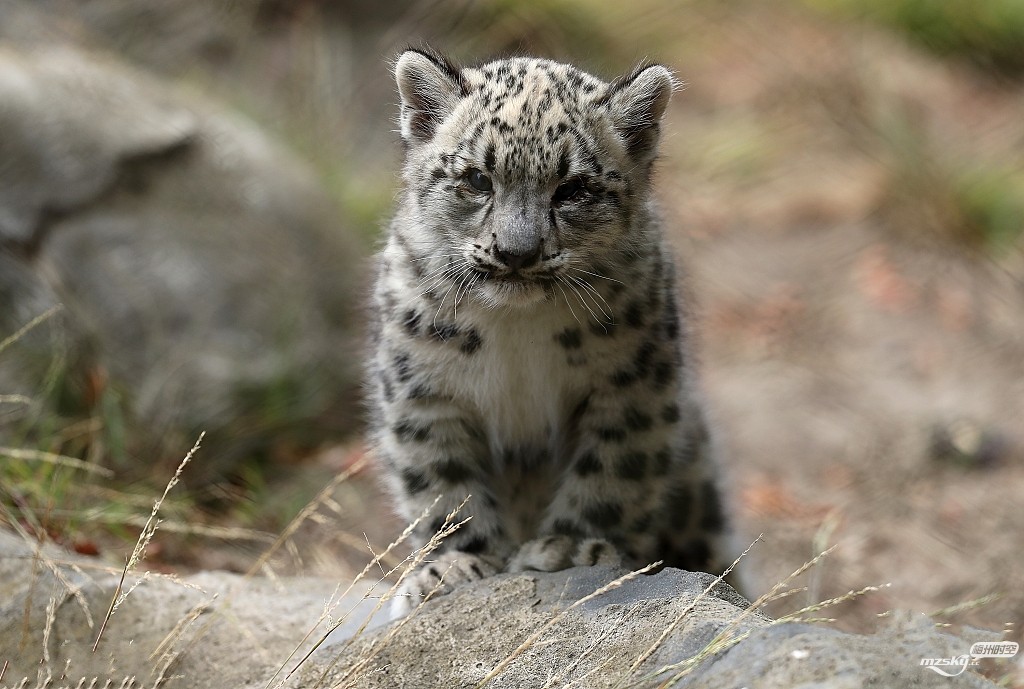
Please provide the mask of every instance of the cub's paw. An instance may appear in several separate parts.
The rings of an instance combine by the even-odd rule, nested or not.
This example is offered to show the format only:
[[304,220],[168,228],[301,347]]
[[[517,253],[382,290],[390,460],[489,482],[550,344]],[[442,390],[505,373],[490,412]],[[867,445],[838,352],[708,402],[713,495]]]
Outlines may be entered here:
[[436,590],[434,597],[451,592],[453,588],[468,582],[479,580],[497,573],[498,567],[483,557],[459,551],[446,551],[425,562],[407,577],[391,604],[391,618],[396,619],[403,616],[422,603],[431,592]]
[[592,538],[578,540],[565,536],[550,536],[529,541],[523,545],[508,565],[508,571],[514,572],[531,570],[538,571],[558,571],[573,566],[617,566],[621,564],[621,557],[613,545],[604,539]]

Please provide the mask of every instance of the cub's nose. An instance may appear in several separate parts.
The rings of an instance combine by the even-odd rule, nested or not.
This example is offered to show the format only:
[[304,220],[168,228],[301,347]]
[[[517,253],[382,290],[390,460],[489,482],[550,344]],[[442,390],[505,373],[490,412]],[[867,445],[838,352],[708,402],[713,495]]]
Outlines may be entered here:
[[524,250],[505,249],[495,245],[492,252],[494,257],[499,261],[512,270],[518,270],[523,268],[527,268],[537,263],[541,255],[541,244],[535,246]]

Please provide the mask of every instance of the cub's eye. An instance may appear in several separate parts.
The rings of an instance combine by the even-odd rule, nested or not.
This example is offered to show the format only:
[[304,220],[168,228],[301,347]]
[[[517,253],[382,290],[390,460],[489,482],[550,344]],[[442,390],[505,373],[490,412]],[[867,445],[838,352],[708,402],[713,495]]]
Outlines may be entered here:
[[466,172],[464,176],[467,181],[473,189],[482,192],[490,192],[493,188],[492,179],[478,169],[474,168],[469,168]]
[[579,177],[575,177],[561,183],[556,189],[552,197],[553,204],[559,204],[576,199],[581,196],[585,188],[584,181]]

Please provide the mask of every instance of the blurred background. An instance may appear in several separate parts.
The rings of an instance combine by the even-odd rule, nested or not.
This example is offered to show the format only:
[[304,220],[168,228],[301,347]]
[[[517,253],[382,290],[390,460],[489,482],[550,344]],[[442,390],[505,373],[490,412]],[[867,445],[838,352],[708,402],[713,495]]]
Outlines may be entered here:
[[[746,544],[764,534],[746,562],[756,596],[832,544],[839,547],[797,582],[808,588],[771,608],[777,614],[869,586],[892,585],[824,612],[844,628],[866,631],[890,610],[907,609],[1020,635],[1024,617],[1024,51],[1024,3],[1019,0],[636,0],[466,0],[373,2],[361,0],[0,0],[0,522],[30,535],[121,562],[160,492],[202,429],[205,443],[163,509],[164,525],[149,551],[149,567],[171,571],[215,567],[245,571],[307,503],[288,545],[264,565],[276,573],[348,577],[400,532],[362,459],[359,380],[368,262],[396,197],[400,153],[391,62],[403,47],[429,44],[466,63],[523,52],[557,58],[609,79],[648,59],[670,65],[685,85],[669,107],[658,174],[659,196],[699,314],[703,381],[725,449],[738,527]],[[348,468],[354,477],[336,485],[330,479]]]

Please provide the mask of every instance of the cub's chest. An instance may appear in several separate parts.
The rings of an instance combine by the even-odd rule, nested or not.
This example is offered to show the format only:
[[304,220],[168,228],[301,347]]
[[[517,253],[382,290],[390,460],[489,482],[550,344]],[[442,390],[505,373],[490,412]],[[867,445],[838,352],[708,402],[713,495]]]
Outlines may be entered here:
[[474,325],[482,342],[476,352],[449,367],[446,383],[457,399],[463,400],[471,406],[494,440],[501,442],[523,443],[549,439],[562,431],[569,412],[589,390],[587,358],[583,350],[583,336],[579,325],[572,321],[570,325],[556,317],[516,318],[514,312],[505,318],[489,318]]

